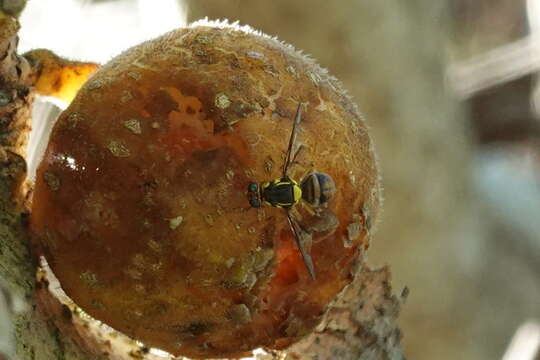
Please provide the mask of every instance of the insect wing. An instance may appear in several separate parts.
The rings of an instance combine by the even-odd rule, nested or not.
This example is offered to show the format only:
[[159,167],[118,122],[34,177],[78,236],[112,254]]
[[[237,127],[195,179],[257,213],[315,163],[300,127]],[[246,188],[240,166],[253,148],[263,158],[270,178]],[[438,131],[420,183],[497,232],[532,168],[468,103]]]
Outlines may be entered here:
[[295,142],[298,125],[300,123],[302,114],[302,103],[299,103],[296,113],[290,138],[285,161],[283,169],[283,177],[286,177],[289,166],[291,162],[291,153]]
[[313,261],[310,253],[306,246],[308,241],[311,241],[310,235],[303,231],[296,221],[288,211],[287,213],[288,221],[293,233],[297,245],[299,249],[303,259],[305,265],[312,279],[316,279]]

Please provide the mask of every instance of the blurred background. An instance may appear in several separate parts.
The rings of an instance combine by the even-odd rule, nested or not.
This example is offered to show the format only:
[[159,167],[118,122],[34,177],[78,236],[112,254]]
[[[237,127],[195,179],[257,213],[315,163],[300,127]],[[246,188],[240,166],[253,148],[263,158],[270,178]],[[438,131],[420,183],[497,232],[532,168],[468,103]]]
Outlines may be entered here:
[[[129,46],[203,17],[238,21],[275,36],[309,53],[345,84],[368,120],[378,153],[385,191],[384,210],[368,255],[371,266],[390,264],[393,274],[393,287],[398,294],[406,285],[411,292],[401,314],[404,352],[408,359],[468,359],[539,360],[540,341],[540,89],[537,75],[540,71],[540,0],[342,0],[338,1],[312,0],[64,0],[48,1],[30,0],[21,20],[21,51],[43,46],[70,58],[105,62]],[[36,150],[43,146],[43,137],[59,109],[43,102],[36,110],[31,146]]]

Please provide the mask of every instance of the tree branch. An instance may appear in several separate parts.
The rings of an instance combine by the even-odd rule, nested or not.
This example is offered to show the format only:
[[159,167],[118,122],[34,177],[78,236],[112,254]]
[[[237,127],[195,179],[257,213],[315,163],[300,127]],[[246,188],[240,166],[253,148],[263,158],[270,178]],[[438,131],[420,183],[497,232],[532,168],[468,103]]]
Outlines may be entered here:
[[291,354],[299,359],[382,360],[397,360],[404,359],[400,346],[401,333],[397,325],[397,321],[401,304],[406,298],[408,290],[404,290],[400,298],[393,295],[390,283],[390,271],[388,267],[373,270],[365,266],[355,280],[343,293],[341,298],[330,309],[319,331],[312,334],[301,342],[293,346]]
[[[32,86],[36,78],[34,70],[25,59],[16,53],[18,40],[17,35],[19,24],[14,17],[3,15],[0,19],[0,236],[0,277],[3,281],[0,299],[0,314],[6,318],[12,318],[14,322],[6,321],[0,322],[0,334],[5,337],[14,332],[16,348],[13,341],[6,341],[0,351],[0,358],[8,359],[13,357],[14,349],[19,359],[86,359],[81,351],[74,349],[69,357],[61,356],[69,346],[69,340],[60,339],[58,331],[45,316],[38,312],[34,295],[35,267],[31,260],[28,247],[28,233],[25,225],[26,211],[24,206],[27,190],[24,182],[26,173],[25,152],[30,126],[30,111],[34,96]],[[15,314],[16,309],[11,304],[16,303],[14,297],[24,299],[27,305],[28,312]]]

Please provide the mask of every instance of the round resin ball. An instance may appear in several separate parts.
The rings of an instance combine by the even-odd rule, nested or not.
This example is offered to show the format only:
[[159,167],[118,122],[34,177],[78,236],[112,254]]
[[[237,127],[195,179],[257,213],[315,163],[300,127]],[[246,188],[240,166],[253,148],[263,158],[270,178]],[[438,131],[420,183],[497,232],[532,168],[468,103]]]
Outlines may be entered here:
[[[38,170],[32,208],[31,223],[36,254],[45,256],[68,296],[93,317],[143,343],[175,354],[198,358],[236,356],[258,347],[282,349],[315,329],[330,302],[352,281],[354,265],[368,246],[370,227],[377,213],[379,201],[378,175],[371,143],[364,122],[338,82],[307,57],[275,39],[246,30],[200,26],[177,30],[132,48],[105,65],[84,85],[71,105],[60,116]],[[270,206],[250,208],[247,191],[249,184],[280,178],[298,104],[304,106],[296,138],[296,148],[303,145],[288,174],[297,181],[312,170],[331,175],[337,190],[326,206],[314,211],[301,201],[294,212],[314,264],[316,279],[311,278],[298,249],[284,209]]]

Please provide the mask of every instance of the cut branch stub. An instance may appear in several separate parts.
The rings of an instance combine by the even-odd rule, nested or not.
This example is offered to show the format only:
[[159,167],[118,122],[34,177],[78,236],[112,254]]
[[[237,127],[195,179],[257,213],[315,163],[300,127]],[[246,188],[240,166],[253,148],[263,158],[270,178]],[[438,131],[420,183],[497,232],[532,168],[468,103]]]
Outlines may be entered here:
[[[379,203],[379,178],[372,145],[364,122],[339,82],[311,60],[287,45],[259,33],[230,27],[196,26],[175,31],[132,48],[102,67],[83,86],[68,109],[60,116],[37,174],[31,220],[38,255],[44,255],[68,295],[88,314],[146,344],[179,355],[201,358],[241,355],[259,346],[282,350],[314,329],[334,297],[352,280],[351,271],[356,260],[369,247],[371,222],[363,214],[367,211],[375,219]],[[303,157],[292,164],[299,175],[316,169],[335,180],[337,192],[315,212],[302,202],[295,207],[309,234],[316,281],[308,273],[283,209],[276,207],[250,208],[247,193],[250,182],[263,184],[283,176],[280,172],[299,102],[305,104],[297,134],[305,148]],[[268,170],[268,158],[279,165]]]

